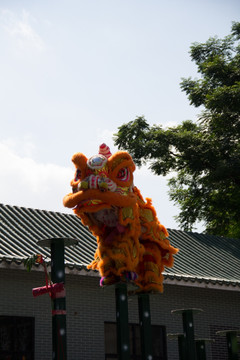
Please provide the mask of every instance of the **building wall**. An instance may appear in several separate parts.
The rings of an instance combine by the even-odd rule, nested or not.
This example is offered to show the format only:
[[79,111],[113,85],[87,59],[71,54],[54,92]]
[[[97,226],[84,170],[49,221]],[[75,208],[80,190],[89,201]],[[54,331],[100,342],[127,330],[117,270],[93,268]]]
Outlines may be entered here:
[[[115,307],[114,288],[103,289],[99,288],[99,278],[91,276],[66,275],[67,307],[67,328],[68,360],[104,360],[104,321],[115,321]],[[240,328],[240,315],[239,310],[240,292],[237,292],[171,285],[165,285],[164,293],[160,295],[151,295],[151,312],[152,324],[165,325],[168,333],[182,332],[182,323],[181,316],[171,314],[171,310],[186,308],[199,308],[205,311],[194,316],[194,322],[195,332],[198,337],[205,337],[215,336],[215,330],[226,328]],[[0,269],[0,315],[23,316],[31,316],[35,318],[35,360],[51,360],[51,304],[48,294],[33,299],[31,291],[33,287],[43,286],[45,281],[43,272],[33,271],[29,273],[24,270],[14,270]],[[227,351],[225,339],[221,339],[217,348],[211,345],[207,346],[208,360],[221,360],[227,359]],[[137,297],[129,297],[129,322],[138,323]],[[178,360],[177,340],[168,340],[168,360]],[[221,359],[218,350],[219,346],[221,346]]]

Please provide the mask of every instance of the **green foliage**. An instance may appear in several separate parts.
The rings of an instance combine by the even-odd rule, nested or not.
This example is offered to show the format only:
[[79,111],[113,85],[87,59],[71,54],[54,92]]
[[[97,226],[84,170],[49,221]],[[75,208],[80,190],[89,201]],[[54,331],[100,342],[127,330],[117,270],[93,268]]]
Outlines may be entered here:
[[24,260],[24,265],[26,268],[28,272],[30,272],[32,268],[32,266],[36,263],[37,255],[33,255],[29,257]]
[[144,117],[139,117],[132,121],[119,127],[119,132],[114,136],[115,144],[121,148],[129,151],[137,165],[141,165],[147,162],[154,173],[160,175],[166,175],[174,171],[177,175],[169,181],[169,191],[170,197],[180,208],[180,212],[177,218],[181,228],[185,230],[192,230],[194,225],[198,221],[203,221],[206,226],[206,232],[218,235],[240,238],[240,115],[240,46],[238,42],[240,38],[240,23],[233,23],[231,34],[223,39],[211,38],[204,44],[194,43],[191,47],[190,53],[192,60],[197,64],[200,79],[182,79],[180,86],[187,95],[190,103],[196,107],[200,106],[204,109],[196,124],[189,120],[177,126],[166,129],[158,125],[150,126]]
[[26,268],[28,272],[30,272],[32,268],[33,265],[37,263],[40,264],[44,264],[45,266],[45,263],[43,259],[43,256],[40,254],[35,254],[29,257],[24,260],[24,265]]

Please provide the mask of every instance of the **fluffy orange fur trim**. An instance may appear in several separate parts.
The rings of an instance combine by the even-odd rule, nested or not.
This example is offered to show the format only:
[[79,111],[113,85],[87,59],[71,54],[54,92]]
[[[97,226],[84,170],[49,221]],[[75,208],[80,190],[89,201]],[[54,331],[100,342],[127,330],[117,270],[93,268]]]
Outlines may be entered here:
[[[133,173],[136,167],[128,153],[119,151],[104,161],[104,170],[97,168],[95,173],[93,164],[89,169],[87,157],[80,153],[75,154],[72,159],[76,167],[77,177],[71,181],[71,185],[75,190],[63,198],[64,206],[73,208],[76,215],[80,217],[84,225],[88,226],[90,230],[97,239],[97,247],[94,259],[88,268],[98,270],[102,277],[117,278],[128,272],[135,272],[138,276],[136,282],[141,292],[161,292],[163,288],[163,272],[165,266],[169,267],[173,266],[174,255],[179,251],[170,244],[167,230],[158,220],[151,199],[144,200],[138,188],[133,186]],[[96,188],[88,188],[89,176],[112,185],[112,187],[107,190],[94,183]],[[116,222],[115,226],[108,224],[107,215],[110,220]],[[81,185],[84,181],[83,190]],[[96,155],[96,162],[99,160]]]

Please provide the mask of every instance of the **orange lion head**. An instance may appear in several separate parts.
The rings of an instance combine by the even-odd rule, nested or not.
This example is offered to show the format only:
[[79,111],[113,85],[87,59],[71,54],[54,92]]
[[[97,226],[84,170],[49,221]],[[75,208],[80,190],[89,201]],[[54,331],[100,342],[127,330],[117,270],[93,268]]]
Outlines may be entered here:
[[[132,206],[138,201],[133,191],[133,174],[135,166],[130,155],[126,152],[120,151],[113,155],[110,152],[109,148],[103,143],[99,148],[99,153],[87,159],[82,153],[77,153],[71,158],[76,168],[74,179],[71,181],[72,193],[65,196],[63,202],[66,207],[74,208],[75,213],[80,216],[85,213],[92,213],[96,220],[100,218],[99,211],[109,209],[113,213],[114,206],[119,207]],[[113,215],[105,225],[109,225],[114,216]]]

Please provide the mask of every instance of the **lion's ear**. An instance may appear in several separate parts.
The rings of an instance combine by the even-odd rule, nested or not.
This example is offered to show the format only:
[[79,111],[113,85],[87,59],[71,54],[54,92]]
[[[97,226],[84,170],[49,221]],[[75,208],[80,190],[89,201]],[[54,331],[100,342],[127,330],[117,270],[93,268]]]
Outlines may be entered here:
[[[77,153],[72,156],[72,161],[74,164],[76,168],[76,173],[79,172],[79,174],[82,174],[79,177],[83,178],[81,179],[85,178],[86,174],[87,164],[87,160],[88,160],[84,154],[80,153]],[[75,175],[76,178],[76,174]]]
[[133,173],[135,169],[135,165],[132,159],[132,158],[127,152],[119,151],[110,157],[108,161],[109,171],[110,178],[121,187],[128,187],[133,184]]
[[86,166],[87,160],[88,160],[84,154],[80,153],[75,153],[72,157],[72,161],[77,168],[87,167]]

